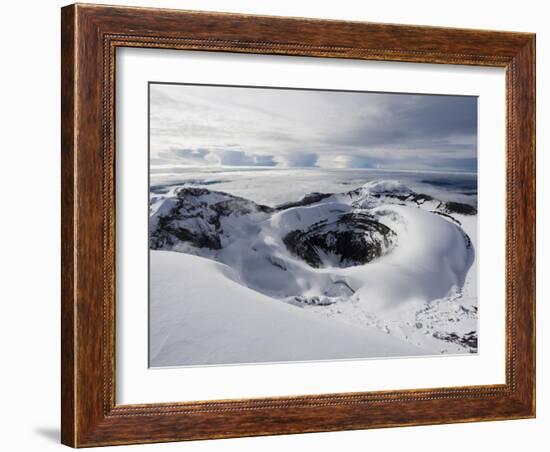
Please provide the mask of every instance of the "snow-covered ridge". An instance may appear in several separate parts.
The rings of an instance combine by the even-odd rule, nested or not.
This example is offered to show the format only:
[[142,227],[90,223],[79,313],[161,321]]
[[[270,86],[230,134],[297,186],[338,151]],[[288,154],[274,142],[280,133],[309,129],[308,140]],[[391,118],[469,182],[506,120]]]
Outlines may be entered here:
[[[225,192],[193,187],[173,187],[160,198],[155,194],[150,220],[150,249],[176,251],[211,259],[232,269],[225,277],[236,283],[270,298],[304,308],[349,324],[374,327],[422,347],[449,352],[464,350],[476,351],[477,346],[468,334],[475,333],[477,314],[470,305],[475,303],[475,286],[467,278],[475,256],[475,227],[476,209],[470,205],[436,199],[429,195],[415,192],[397,180],[375,180],[344,193],[311,193],[296,201],[269,207]],[[464,307],[465,311],[457,311],[458,322],[437,318],[437,312],[427,311],[431,303]],[[422,312],[430,312],[431,322],[416,320],[423,317]],[[469,292],[467,301],[463,297],[466,288]],[[438,330],[429,327],[438,324]]]

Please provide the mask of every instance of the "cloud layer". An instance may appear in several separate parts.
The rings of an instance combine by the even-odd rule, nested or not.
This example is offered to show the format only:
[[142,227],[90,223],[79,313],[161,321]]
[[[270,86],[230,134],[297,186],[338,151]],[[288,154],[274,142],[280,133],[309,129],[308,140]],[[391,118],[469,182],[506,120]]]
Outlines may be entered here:
[[237,166],[358,168],[421,169],[475,171],[477,167],[477,97],[424,95],[229,87],[184,85],[150,84],[150,118],[151,166]]

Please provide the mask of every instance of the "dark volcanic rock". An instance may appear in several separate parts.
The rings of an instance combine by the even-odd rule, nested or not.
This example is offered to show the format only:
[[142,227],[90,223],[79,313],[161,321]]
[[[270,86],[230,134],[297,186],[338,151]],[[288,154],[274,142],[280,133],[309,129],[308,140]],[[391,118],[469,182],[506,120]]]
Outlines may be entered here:
[[468,204],[456,202],[442,202],[439,209],[446,213],[453,214],[451,213],[466,215],[477,215],[477,209],[472,206]]
[[160,208],[151,224],[150,239],[150,249],[168,249],[180,242],[187,243],[196,247],[217,250],[222,247],[221,238],[231,234],[231,230],[225,230],[223,223],[232,217],[237,217],[257,213],[271,213],[273,209],[236,196],[203,188],[186,187],[179,190],[177,196],[166,201]]
[[284,210],[290,208],[310,205],[318,202],[333,195],[330,193],[318,193],[310,193],[306,195],[301,199],[297,201],[293,202],[289,202],[281,204],[276,207],[277,210]]
[[314,224],[306,230],[294,230],[287,234],[283,240],[288,250],[315,268],[330,266],[348,267],[367,263],[382,255],[394,244],[395,234],[391,229],[379,222],[371,215],[359,212],[342,214],[332,221],[326,220]]
[[478,339],[476,330],[471,332],[467,333],[462,336],[460,336],[454,332],[450,333],[446,333],[438,332],[433,333],[433,337],[448,342],[457,344],[461,346],[470,350],[470,352],[477,352],[478,344]]

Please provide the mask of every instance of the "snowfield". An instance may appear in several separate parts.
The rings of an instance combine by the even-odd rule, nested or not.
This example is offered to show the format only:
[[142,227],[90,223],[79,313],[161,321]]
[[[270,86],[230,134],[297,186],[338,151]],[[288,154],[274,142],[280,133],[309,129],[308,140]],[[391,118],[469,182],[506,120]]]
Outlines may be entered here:
[[151,284],[150,327],[151,333],[150,366],[194,365],[316,360],[372,357],[385,357],[425,355],[430,352],[388,335],[373,328],[363,328],[334,321],[263,295],[242,285],[236,272],[225,265],[203,258],[186,254],[163,251],[151,251]]
[[228,191],[219,191],[204,178],[194,182],[152,187],[150,206],[150,366],[221,364],[408,356],[445,353],[475,353],[477,349],[477,292],[475,254],[477,239],[477,211],[473,205],[456,201],[462,195],[440,199],[443,193],[438,186],[431,194],[418,192],[397,179],[377,179],[334,193],[302,193],[301,198],[272,199],[270,203],[262,204]]

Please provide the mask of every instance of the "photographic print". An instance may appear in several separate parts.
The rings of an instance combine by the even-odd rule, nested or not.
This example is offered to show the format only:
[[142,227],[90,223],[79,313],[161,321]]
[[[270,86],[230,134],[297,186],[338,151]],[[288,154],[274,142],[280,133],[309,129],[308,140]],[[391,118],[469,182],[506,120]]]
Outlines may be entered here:
[[149,367],[218,365],[467,354],[478,352],[477,239],[477,97],[461,96],[259,87],[149,83]]

